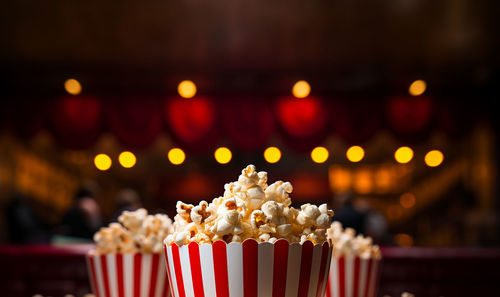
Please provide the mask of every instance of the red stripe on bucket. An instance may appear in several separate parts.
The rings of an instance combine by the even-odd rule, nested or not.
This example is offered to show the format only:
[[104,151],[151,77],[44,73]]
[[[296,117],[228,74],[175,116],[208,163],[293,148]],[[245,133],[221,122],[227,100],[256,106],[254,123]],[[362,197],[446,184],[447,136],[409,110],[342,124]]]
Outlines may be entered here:
[[344,257],[340,257],[338,262],[338,266],[339,284],[339,296],[341,297],[345,297],[345,259]]
[[330,289],[331,284],[330,277],[327,282],[326,293],[326,297],[331,297],[331,287]]
[[246,240],[242,243],[243,255],[243,271],[244,293],[244,297],[257,297],[258,283],[258,243],[254,240]]
[[138,253],[134,255],[134,278],[133,282],[134,288],[133,287],[134,296],[140,296],[141,280],[142,259],[142,255]]
[[118,297],[124,297],[124,274],[123,265],[123,255],[121,254],[116,254],[116,265],[118,293]]
[[106,297],[110,297],[110,292],[108,274],[108,270],[107,266],[106,255],[101,255],[100,257],[101,263],[101,267],[104,283],[105,295]]
[[353,289],[353,296],[358,297],[359,284],[360,268],[360,259],[359,257],[355,257],[354,260],[354,270]]
[[88,258],[89,260],[90,267],[91,271],[92,283],[94,290],[94,294],[97,296],[95,297],[100,297],[100,294],[98,286],[96,274],[95,263],[96,258],[95,256],[91,256]]
[[368,260],[367,276],[366,274],[365,289],[364,296],[367,297],[368,297],[369,292],[370,282],[371,268],[373,260],[371,259]]
[[149,295],[147,296],[154,296],[157,283],[158,274],[159,258],[160,255],[158,254],[153,254],[152,257],[152,261],[150,278],[149,291]]
[[216,287],[217,297],[229,297],[228,273],[227,264],[227,258],[226,243],[222,241],[217,241],[212,244],[212,249],[213,255],[215,283]]
[[321,260],[320,271],[317,289],[316,293],[316,297],[321,297],[322,289],[323,285],[324,285],[324,281],[326,274],[327,265],[328,261],[331,261],[331,258],[329,256],[329,245],[330,244],[326,243],[322,245],[322,253]]
[[179,251],[179,247],[175,244],[173,244],[171,248],[172,248],[172,255],[175,273],[176,275],[177,286],[179,295],[179,297],[185,297],[185,292],[181,267],[180,260]]
[[201,264],[200,260],[199,247],[198,243],[193,242],[188,245],[189,255],[191,270],[193,289],[195,297],[204,297],[203,279],[202,275]]
[[310,279],[311,266],[312,262],[313,248],[313,244],[311,241],[307,241],[302,244],[302,251],[301,260],[300,273],[299,282],[298,293],[297,297],[307,297]]
[[272,297],[280,297],[285,296],[286,286],[287,269],[288,259],[288,252],[289,242],[285,240],[278,240],[274,245],[273,283]]

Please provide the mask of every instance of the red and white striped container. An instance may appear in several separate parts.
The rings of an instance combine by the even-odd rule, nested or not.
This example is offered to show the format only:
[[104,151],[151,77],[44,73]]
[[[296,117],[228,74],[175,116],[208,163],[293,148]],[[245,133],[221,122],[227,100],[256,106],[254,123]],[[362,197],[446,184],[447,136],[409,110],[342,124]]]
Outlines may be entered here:
[[217,241],[212,244],[199,245],[195,242],[179,247],[177,245],[165,246],[166,260],[172,295],[176,297],[299,297],[324,297],[329,269],[332,249],[328,243],[314,245],[308,241],[303,244],[295,243],[290,244],[285,240],[279,240],[275,243],[259,243],[252,239],[248,239],[241,243],[226,243],[222,241]]
[[341,257],[339,258],[333,257],[331,263],[326,297],[375,297],[377,292],[380,269],[380,259],[364,259],[357,257]]
[[133,254],[109,254],[97,255],[90,253],[87,256],[87,262],[90,281],[94,295],[97,297],[166,297],[170,295],[164,260],[162,254],[143,254],[139,253]]

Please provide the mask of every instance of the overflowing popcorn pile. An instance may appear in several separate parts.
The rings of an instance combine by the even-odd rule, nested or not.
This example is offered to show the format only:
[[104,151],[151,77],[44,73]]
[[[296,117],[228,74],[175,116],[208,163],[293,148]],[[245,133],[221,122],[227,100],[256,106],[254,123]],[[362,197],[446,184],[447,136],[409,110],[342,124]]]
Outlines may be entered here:
[[327,232],[328,239],[332,241],[334,247],[332,252],[334,257],[351,256],[357,256],[363,258],[373,258],[377,259],[381,258],[380,248],[376,245],[373,245],[372,238],[362,236],[364,235],[359,234],[355,237],[355,230],[351,228],[346,228],[344,230],[340,222],[333,222]]
[[161,214],[149,215],[146,210],[141,208],[135,211],[124,211],[118,219],[120,223],[112,223],[107,227],[101,228],[93,237],[97,247],[95,252],[101,254],[118,253],[162,253],[163,242],[167,235],[173,232],[173,227],[172,220],[166,215]]
[[322,243],[326,241],[326,230],[330,225],[333,211],[328,209],[326,203],[319,206],[308,204],[303,204],[300,210],[291,207],[291,200],[289,196],[293,189],[292,185],[288,182],[278,181],[270,185],[267,184],[267,172],[257,172],[255,166],[249,164],[242,172],[237,181],[226,184],[224,195],[215,199],[210,203],[202,201],[196,206],[178,201],[177,206],[177,214],[174,219],[174,233],[166,237],[165,244],[170,245],[174,243],[181,246],[194,241],[200,244],[209,244],[219,240],[227,242],[241,242],[246,239],[253,238],[260,242],[274,242],[281,238],[288,240],[290,243],[295,242],[303,243],[308,240],[314,243]]

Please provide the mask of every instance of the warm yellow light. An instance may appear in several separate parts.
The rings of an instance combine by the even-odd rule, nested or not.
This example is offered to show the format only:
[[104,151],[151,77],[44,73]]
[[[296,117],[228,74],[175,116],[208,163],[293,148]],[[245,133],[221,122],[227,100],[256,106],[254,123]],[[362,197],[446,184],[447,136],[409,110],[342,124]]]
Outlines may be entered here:
[[304,81],[305,80],[300,80],[295,83],[292,89],[292,94],[297,98],[304,98],[306,97],[310,94],[311,88],[308,82]]
[[411,193],[405,193],[401,195],[400,199],[400,203],[402,207],[407,208],[411,208],[415,205],[416,201],[415,195]]
[[168,158],[171,163],[175,165],[179,165],[182,164],[185,160],[186,156],[183,150],[179,148],[174,148],[170,149],[167,155]]
[[404,164],[409,162],[412,160],[414,153],[412,149],[408,147],[404,146],[397,149],[394,155],[395,159],[398,163]]
[[363,148],[359,146],[352,146],[347,150],[346,155],[349,161],[353,162],[357,162],[361,161],[364,157],[365,153]]
[[190,98],[194,97],[197,91],[196,85],[195,85],[193,81],[187,80],[183,80],[185,81],[180,82],[177,89],[180,96],[184,98]]
[[214,156],[217,162],[221,164],[225,164],[229,163],[232,158],[232,154],[230,150],[226,147],[221,147],[217,148],[214,154]]
[[425,163],[430,167],[436,167],[440,165],[443,161],[444,160],[444,156],[442,152],[438,150],[430,150],[425,156]]
[[413,96],[417,96],[421,95],[425,92],[426,88],[426,82],[422,80],[415,80],[410,86],[408,90],[409,94]]
[[324,147],[315,147],[311,152],[311,156],[312,160],[316,163],[323,163],[328,159],[329,155],[329,151]]
[[136,163],[136,157],[132,152],[128,151],[121,152],[118,158],[120,164],[125,168],[129,168],[133,167]]
[[72,79],[67,79],[64,84],[64,87],[67,92],[72,95],[77,95],[81,93],[82,89],[81,85],[76,79],[70,78]]
[[110,157],[108,155],[104,154],[97,154],[94,159],[94,163],[97,169],[104,171],[108,170],[111,166],[112,165],[112,161]]
[[276,147],[268,147],[264,152],[264,156],[265,160],[269,163],[274,163],[278,162],[281,158],[281,151]]

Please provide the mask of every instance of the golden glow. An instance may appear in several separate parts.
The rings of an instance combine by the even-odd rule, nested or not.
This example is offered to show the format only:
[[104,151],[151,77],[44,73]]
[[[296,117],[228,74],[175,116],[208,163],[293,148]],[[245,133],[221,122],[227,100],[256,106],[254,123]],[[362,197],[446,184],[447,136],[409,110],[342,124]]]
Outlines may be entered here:
[[395,242],[400,246],[404,247],[408,247],[412,246],[414,241],[412,236],[409,235],[404,233],[400,233],[395,236]]
[[412,160],[414,153],[412,149],[408,147],[404,146],[397,149],[394,155],[395,159],[398,163],[404,164],[409,162]]
[[305,80],[300,80],[295,83],[292,89],[292,94],[297,98],[304,98],[306,97],[310,94],[311,88],[308,82],[304,81]]
[[120,164],[125,168],[129,168],[133,167],[136,163],[136,157],[132,152],[128,151],[121,152],[118,158]]
[[316,163],[324,163],[329,157],[329,151],[324,147],[317,147],[312,150],[311,155],[312,160]]
[[329,169],[329,183],[332,191],[337,192],[341,192],[349,190],[352,186],[353,180],[352,174],[350,170],[346,169],[341,166],[337,165],[331,165]]
[[415,195],[412,193],[405,193],[401,195],[400,199],[400,203],[403,208],[411,208],[415,205],[416,201]]
[[67,92],[72,95],[77,95],[81,93],[82,89],[82,87],[80,83],[76,79],[70,78],[72,79],[67,79],[64,84],[64,87]]
[[171,163],[175,165],[179,165],[182,164],[185,160],[186,156],[183,150],[179,148],[174,148],[170,149],[167,155],[168,158]]
[[361,161],[364,157],[365,153],[363,148],[359,146],[352,146],[347,150],[346,155],[349,161],[353,162],[357,162]]
[[264,152],[264,156],[265,160],[269,163],[274,163],[278,162],[281,158],[281,151],[276,147],[268,147]]
[[184,98],[190,98],[194,97],[197,91],[196,85],[195,85],[193,81],[187,80],[183,80],[185,81],[180,82],[177,89],[180,96]]
[[94,159],[94,163],[97,169],[104,171],[108,170],[111,166],[112,165],[112,161],[110,157],[108,155],[104,154],[97,154]]
[[415,80],[410,86],[408,90],[409,94],[413,96],[417,96],[421,95],[425,92],[426,88],[426,82],[422,80]]
[[374,184],[372,171],[368,169],[360,168],[362,169],[356,170],[354,177],[353,186],[354,190],[360,194],[367,194],[372,192]]
[[226,147],[221,147],[217,148],[214,154],[214,156],[217,162],[221,164],[226,164],[230,162],[232,158],[232,154],[230,150]]
[[440,165],[443,161],[444,160],[444,156],[442,152],[438,150],[430,150],[425,156],[425,163],[430,167],[436,167]]

